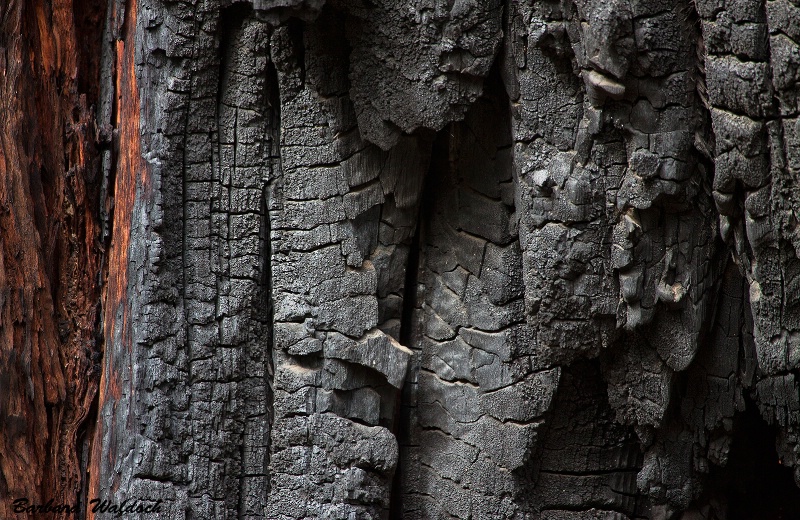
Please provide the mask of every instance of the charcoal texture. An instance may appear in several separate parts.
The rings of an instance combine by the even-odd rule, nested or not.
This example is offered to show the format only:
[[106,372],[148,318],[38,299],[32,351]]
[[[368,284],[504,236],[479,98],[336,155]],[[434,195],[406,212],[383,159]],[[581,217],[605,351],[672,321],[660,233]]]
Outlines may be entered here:
[[[742,475],[769,463],[778,477],[800,487],[800,5],[795,0],[108,0],[94,116],[101,143],[96,152],[103,187],[97,240],[108,246],[97,334],[104,346],[82,477],[89,495],[161,503],[161,511],[128,518],[587,520],[736,518]],[[0,492],[14,470],[0,465]],[[1,314],[9,296],[0,292]]]

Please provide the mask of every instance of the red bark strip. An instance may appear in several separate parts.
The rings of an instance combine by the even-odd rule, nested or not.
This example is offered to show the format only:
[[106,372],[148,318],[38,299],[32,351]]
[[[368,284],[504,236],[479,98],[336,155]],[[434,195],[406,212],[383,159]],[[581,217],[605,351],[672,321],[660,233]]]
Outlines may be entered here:
[[[96,328],[100,290],[97,284],[103,249],[98,245],[100,180],[95,124],[92,106],[97,94],[81,87],[97,83],[100,38],[78,34],[77,28],[88,25],[104,10],[104,0],[36,0],[0,3],[0,425],[0,518],[33,518],[36,514],[14,514],[13,500],[27,497],[29,505],[48,503],[75,505],[81,488],[79,434],[96,392],[98,378],[93,359],[98,350]],[[50,518],[65,518],[70,515],[55,515]]]
[[[100,383],[98,410],[109,409],[113,410],[122,393],[122,385],[129,383],[119,372],[120,363],[129,363],[132,344],[131,335],[130,308],[128,300],[129,282],[129,242],[133,210],[136,203],[137,184],[147,188],[149,181],[147,166],[141,155],[140,132],[140,102],[135,70],[136,0],[129,0],[123,12],[113,12],[110,22],[113,28],[123,19],[125,21],[115,48],[116,85],[115,92],[117,103],[114,125],[119,131],[119,152],[116,163],[114,193],[114,210],[111,245],[108,262],[108,280],[103,298],[105,311],[103,327],[105,341],[104,365]],[[122,419],[121,414],[113,413],[109,424],[103,424],[95,433],[89,467],[89,498],[105,497],[114,489],[104,489],[108,482],[104,481],[102,487],[99,480],[102,468],[112,466],[117,457],[114,448],[119,444],[112,439],[107,443],[103,443],[103,431],[113,434],[115,430],[113,422]],[[86,518],[94,518],[94,514],[89,510]],[[127,387],[128,392],[134,391],[133,387]]]

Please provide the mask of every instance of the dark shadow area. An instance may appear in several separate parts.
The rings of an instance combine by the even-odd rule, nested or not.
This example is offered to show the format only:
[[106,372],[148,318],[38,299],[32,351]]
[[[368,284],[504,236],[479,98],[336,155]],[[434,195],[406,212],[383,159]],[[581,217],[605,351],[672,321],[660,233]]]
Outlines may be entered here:
[[[425,243],[424,235],[434,209],[437,190],[435,184],[438,180],[437,170],[441,169],[447,160],[447,143],[444,132],[450,128],[448,124],[444,131],[429,137],[433,140],[430,162],[422,187],[415,231],[412,237],[406,266],[399,343],[413,349],[416,340],[415,333],[419,334],[419,325],[414,321],[418,316],[418,292],[421,244]],[[406,461],[402,454],[411,446],[411,435],[412,421],[415,416],[412,403],[414,399],[411,385],[406,383],[397,394],[393,432],[397,439],[401,453],[393,479],[390,499],[389,520],[403,520],[405,512],[403,498],[405,482],[403,472],[408,470],[404,465]],[[413,364],[408,370],[416,370]]]
[[711,486],[719,490],[721,495],[727,499],[728,507],[727,520],[790,520],[800,519],[800,489],[795,485],[792,468],[783,465],[775,448],[776,428],[768,425],[761,417],[754,403],[748,402],[746,411],[735,419],[734,437],[728,462],[725,467],[712,472],[710,482]]
[[[573,516],[574,512],[591,510],[597,512],[596,518],[622,518],[631,519],[649,518],[649,499],[638,492],[636,476],[642,468],[643,456],[638,439],[632,427],[623,425],[615,420],[615,412],[609,404],[607,384],[603,377],[598,359],[580,359],[563,368],[560,381],[545,428],[538,443],[539,451],[528,469],[531,483],[529,503],[543,512],[542,519],[561,519],[595,518],[589,515]],[[596,481],[598,485],[585,485]]]

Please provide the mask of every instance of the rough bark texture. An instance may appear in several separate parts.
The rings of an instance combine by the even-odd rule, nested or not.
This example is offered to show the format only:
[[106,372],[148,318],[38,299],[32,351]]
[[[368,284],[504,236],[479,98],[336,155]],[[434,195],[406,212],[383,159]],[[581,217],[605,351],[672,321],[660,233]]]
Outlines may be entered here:
[[87,452],[86,438],[95,425],[87,420],[100,376],[99,357],[103,347],[97,336],[104,265],[101,203],[104,180],[98,159],[99,149],[108,146],[95,124],[94,112],[99,68],[100,37],[87,29],[102,24],[103,1],[74,2],[59,0],[51,2],[0,2],[0,497],[0,518],[13,518],[12,498],[27,497],[33,503],[72,503],[82,492]]
[[93,498],[161,505],[158,514],[125,513],[128,518],[411,519],[680,519],[793,518],[800,515],[800,208],[800,4],[795,0],[414,0],[39,0],[0,4],[0,400],[0,518],[11,518],[14,498],[78,505],[78,517],[104,518],[86,503]]

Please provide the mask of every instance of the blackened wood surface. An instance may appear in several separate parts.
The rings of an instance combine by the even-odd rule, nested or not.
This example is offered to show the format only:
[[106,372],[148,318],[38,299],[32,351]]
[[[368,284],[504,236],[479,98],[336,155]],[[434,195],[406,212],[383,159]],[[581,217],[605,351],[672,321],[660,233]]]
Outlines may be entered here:
[[[160,504],[152,518],[499,518],[522,519],[724,518],[737,485],[727,465],[769,467],[778,490],[796,477],[800,439],[798,259],[800,8],[794,0],[570,0],[558,1],[160,0],[35,1],[1,4],[3,65],[0,131],[0,314],[1,517],[16,497],[76,504],[86,516],[88,498]],[[752,438],[775,446],[757,450],[763,460],[737,453]]]

